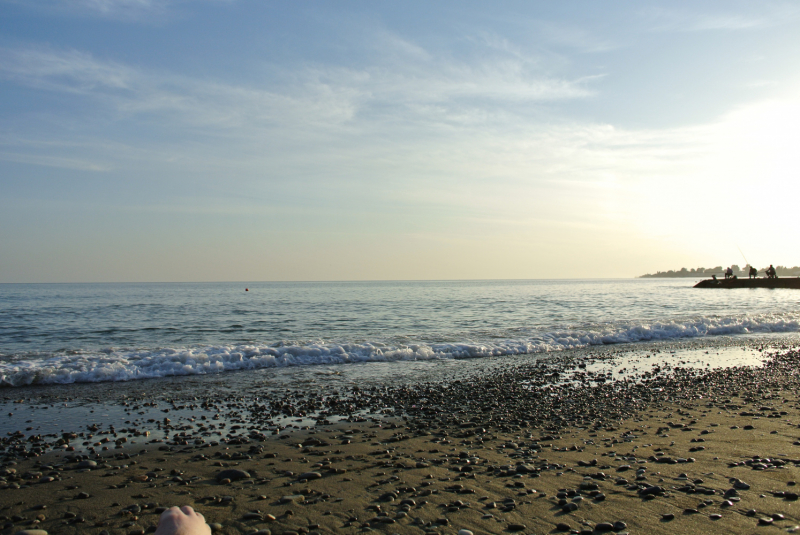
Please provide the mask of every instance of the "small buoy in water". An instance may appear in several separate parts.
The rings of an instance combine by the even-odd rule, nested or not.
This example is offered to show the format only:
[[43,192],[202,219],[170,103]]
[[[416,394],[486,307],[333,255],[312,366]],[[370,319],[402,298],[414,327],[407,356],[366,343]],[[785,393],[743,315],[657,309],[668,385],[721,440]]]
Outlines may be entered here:
[[246,292],[250,290],[248,288],[247,287],[245,290]]

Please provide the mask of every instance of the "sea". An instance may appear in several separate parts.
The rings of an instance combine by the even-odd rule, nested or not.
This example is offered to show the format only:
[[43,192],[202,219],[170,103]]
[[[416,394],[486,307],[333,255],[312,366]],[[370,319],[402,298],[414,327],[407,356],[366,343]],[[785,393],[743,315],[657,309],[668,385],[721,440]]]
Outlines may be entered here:
[[165,377],[180,378],[214,377],[217,384],[256,370],[260,378],[280,377],[287,383],[321,370],[333,376],[357,369],[360,378],[376,375],[402,376],[407,371],[425,375],[443,366],[449,370],[491,362],[493,366],[511,365],[517,357],[538,358],[576,349],[603,346],[629,347],[693,340],[702,344],[797,336],[800,331],[800,291],[785,289],[693,289],[693,279],[521,280],[433,281],[73,284],[0,284],[0,386],[10,389],[39,385],[70,385],[142,381]]

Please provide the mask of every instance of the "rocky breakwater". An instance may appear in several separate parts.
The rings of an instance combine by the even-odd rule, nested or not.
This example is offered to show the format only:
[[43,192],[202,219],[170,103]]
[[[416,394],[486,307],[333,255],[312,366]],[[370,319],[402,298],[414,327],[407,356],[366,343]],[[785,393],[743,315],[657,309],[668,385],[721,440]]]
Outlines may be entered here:
[[709,279],[703,280],[695,284],[694,288],[711,288],[728,289],[745,288],[800,289],[800,278],[796,277],[792,278],[787,278],[770,279],[766,278],[746,279],[742,278],[736,279]]

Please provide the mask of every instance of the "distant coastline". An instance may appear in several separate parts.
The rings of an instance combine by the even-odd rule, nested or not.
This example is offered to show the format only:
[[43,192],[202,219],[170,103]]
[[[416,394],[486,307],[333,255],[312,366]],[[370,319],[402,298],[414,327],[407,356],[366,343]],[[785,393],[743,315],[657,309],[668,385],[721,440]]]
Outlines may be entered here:
[[[659,271],[654,274],[647,274],[639,276],[638,278],[711,278],[714,274],[718,277],[724,277],[726,267],[717,266],[713,268],[682,268],[678,270]],[[791,267],[779,266],[775,266],[776,271],[778,276],[800,276],[800,266]],[[742,269],[737,265],[732,265],[733,272],[734,276],[748,278],[750,265],[745,265]],[[758,269],[758,276],[763,278],[767,266]]]

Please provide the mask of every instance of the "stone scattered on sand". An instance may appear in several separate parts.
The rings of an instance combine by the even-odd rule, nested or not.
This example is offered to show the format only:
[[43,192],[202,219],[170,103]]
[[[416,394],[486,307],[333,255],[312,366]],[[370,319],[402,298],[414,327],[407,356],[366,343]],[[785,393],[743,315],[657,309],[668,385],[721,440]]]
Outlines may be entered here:
[[235,469],[228,469],[222,471],[217,474],[216,479],[219,481],[226,479],[231,481],[235,481],[243,479],[248,479],[252,476],[249,473],[243,470]]

